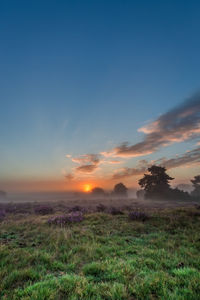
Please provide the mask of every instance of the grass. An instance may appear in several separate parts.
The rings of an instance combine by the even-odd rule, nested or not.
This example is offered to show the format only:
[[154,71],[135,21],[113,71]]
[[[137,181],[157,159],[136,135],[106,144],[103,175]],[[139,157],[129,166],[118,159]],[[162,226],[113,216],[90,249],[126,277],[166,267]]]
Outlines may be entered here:
[[87,213],[83,222],[64,226],[65,227],[48,226],[47,220],[50,216],[26,215],[9,215],[0,225],[0,299],[24,299],[43,300],[48,299],[59,300],[63,299],[80,300],[121,299],[125,300],[144,299],[171,299],[175,300],[192,299],[196,300],[200,299],[200,217],[197,209],[183,208],[151,212],[151,216],[146,222],[129,220],[127,211],[122,215],[113,215],[105,213]]

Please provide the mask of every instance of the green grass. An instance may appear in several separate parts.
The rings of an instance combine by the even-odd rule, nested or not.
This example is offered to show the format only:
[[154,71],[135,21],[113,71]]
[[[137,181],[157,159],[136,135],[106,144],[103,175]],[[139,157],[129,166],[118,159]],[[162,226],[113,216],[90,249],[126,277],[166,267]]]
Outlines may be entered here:
[[27,299],[40,300],[49,299],[90,300],[111,299],[115,300],[154,299],[171,299],[175,300],[192,299],[196,300],[200,299],[200,215],[191,213],[192,209],[175,209],[170,211],[154,212],[149,220],[142,222],[128,220],[127,215],[114,216],[102,213],[88,214],[82,223],[74,224],[61,228],[46,225],[47,216],[9,216],[0,226],[0,299],[18,299],[23,300]]

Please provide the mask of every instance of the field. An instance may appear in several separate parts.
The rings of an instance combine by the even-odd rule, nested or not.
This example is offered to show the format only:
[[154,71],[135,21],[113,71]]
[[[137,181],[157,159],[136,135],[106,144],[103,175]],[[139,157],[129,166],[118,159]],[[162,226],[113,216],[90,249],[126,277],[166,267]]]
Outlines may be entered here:
[[[193,205],[187,207],[145,208],[124,207],[117,214],[113,214],[109,211],[97,212],[89,209],[85,211],[83,221],[62,226],[48,225],[47,220],[53,215],[38,215],[30,211],[31,205],[26,205],[13,212],[8,213],[0,225],[0,299],[18,299],[23,300],[27,299],[40,300],[48,299],[59,300],[63,299],[76,300],[90,300],[111,299],[115,300],[154,299],[171,299],[176,300],[181,299],[200,299],[200,208]],[[148,216],[148,220],[132,220],[128,219],[128,213],[133,209],[141,210]],[[54,215],[62,214],[65,206],[59,205],[54,207]]]

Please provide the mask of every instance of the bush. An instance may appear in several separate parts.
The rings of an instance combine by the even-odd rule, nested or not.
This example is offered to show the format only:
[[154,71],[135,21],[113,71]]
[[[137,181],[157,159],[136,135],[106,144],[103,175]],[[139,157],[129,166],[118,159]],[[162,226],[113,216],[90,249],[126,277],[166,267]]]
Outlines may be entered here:
[[52,214],[53,212],[53,208],[49,206],[44,206],[44,205],[42,206],[37,206],[35,209],[35,213],[38,214],[43,215]]
[[97,212],[104,212],[106,210],[106,206],[102,204],[100,204],[96,206]]
[[13,213],[14,215],[17,211],[17,206],[15,205],[10,204],[9,206],[9,204],[5,206],[5,210],[7,213],[11,213],[12,214]]
[[83,211],[83,208],[77,205],[72,207],[69,209],[69,212],[75,212],[79,211],[79,212]]
[[123,214],[122,210],[118,209],[120,208],[111,207],[109,211],[111,213],[109,214],[116,215],[122,215]]
[[67,215],[68,221],[68,222],[72,223],[77,222],[81,222],[84,218],[83,213],[79,211],[75,211],[77,212],[73,212]]
[[147,214],[143,212],[137,211],[133,211],[129,213],[129,218],[130,220],[143,221],[147,220],[149,218]]

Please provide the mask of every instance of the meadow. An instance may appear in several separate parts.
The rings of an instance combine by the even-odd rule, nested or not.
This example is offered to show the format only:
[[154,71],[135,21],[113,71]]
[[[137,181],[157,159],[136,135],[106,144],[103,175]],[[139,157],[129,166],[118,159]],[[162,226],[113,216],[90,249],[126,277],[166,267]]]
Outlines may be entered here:
[[[53,212],[45,215],[34,212],[34,204],[27,203],[8,207],[6,215],[0,222],[0,299],[41,300],[49,299],[56,300],[66,299],[73,300],[95,300],[106,299],[121,300],[148,299],[171,299],[176,300],[181,299],[200,299],[200,207],[194,204],[177,206],[173,205],[169,206],[165,205],[146,206],[132,205],[114,209],[108,207],[86,208],[76,207],[70,210],[82,210],[84,218],[81,222],[69,222],[65,224],[48,224],[48,220],[54,216],[67,214],[70,209],[63,204],[52,204]],[[139,213],[139,217],[130,219],[130,212]],[[140,214],[146,216],[146,218],[140,218]]]

